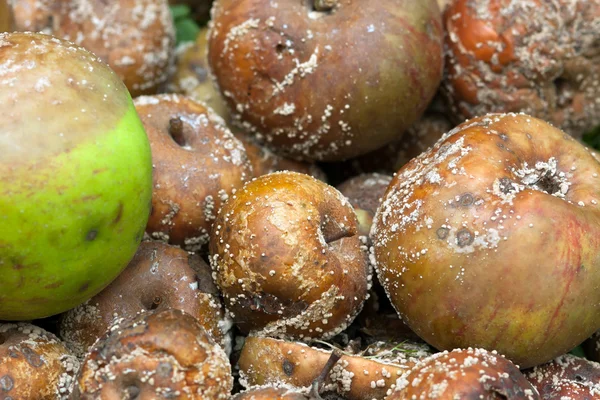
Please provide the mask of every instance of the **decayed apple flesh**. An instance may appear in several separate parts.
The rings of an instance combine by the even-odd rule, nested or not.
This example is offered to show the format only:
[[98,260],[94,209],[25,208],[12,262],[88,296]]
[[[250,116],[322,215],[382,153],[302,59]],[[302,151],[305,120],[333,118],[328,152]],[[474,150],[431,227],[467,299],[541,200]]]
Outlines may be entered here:
[[565,353],[583,341],[600,327],[600,292],[597,287],[600,277],[600,188],[600,165],[584,147],[566,134],[542,121],[522,114],[493,114],[466,122],[448,133],[431,149],[407,164],[394,178],[376,215],[372,232],[378,277],[403,320],[420,336],[438,349],[481,347],[497,350],[522,367],[537,365]]

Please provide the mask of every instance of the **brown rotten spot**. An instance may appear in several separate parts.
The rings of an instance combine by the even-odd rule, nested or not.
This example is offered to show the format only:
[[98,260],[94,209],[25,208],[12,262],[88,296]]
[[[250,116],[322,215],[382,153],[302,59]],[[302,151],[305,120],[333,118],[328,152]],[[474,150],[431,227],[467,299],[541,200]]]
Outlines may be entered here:
[[307,175],[291,172],[280,172],[262,176],[248,183],[224,204],[213,226],[210,241],[210,259],[216,283],[223,295],[225,304],[234,321],[243,331],[258,330],[266,334],[302,338],[332,336],[341,331],[355,318],[365,300],[371,276],[365,252],[357,234],[357,221],[352,207],[336,189]]
[[415,333],[438,349],[477,347],[497,350],[523,368],[546,362],[568,351],[583,341],[600,327],[600,293],[596,287],[600,277],[598,253],[600,249],[600,165],[584,147],[568,135],[540,120],[523,114],[493,114],[468,121],[449,132],[429,150],[405,165],[393,179],[374,220],[372,235],[378,277],[398,312]]
[[446,39],[446,71],[443,86],[458,121],[492,112],[524,112],[545,120],[561,128],[577,138],[600,123],[600,107],[597,100],[600,95],[600,55],[597,34],[600,15],[600,2],[584,0],[533,1],[511,0],[456,0],[446,9],[444,21],[447,32]]
[[234,119],[279,153],[299,158],[328,161],[343,160],[369,152],[399,137],[422,114],[434,95],[441,80],[443,67],[441,14],[436,0],[381,0],[376,2],[355,0],[313,1],[280,0],[275,8],[269,0],[218,0],[213,5],[208,58],[220,89],[234,114]]

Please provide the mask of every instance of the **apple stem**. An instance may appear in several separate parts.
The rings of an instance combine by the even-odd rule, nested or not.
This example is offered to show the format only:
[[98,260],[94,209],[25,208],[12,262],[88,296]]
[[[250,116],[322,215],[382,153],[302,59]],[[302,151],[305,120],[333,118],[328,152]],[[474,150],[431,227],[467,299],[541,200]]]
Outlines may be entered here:
[[335,364],[339,361],[342,356],[341,350],[335,349],[331,354],[328,360],[319,375],[312,383],[311,390],[308,397],[312,400],[322,400],[322,397],[320,395],[320,391],[331,370]]
[[338,1],[339,0],[314,0],[314,8],[316,11],[325,12],[330,11],[337,5]]
[[186,142],[184,135],[183,124],[182,120],[178,117],[170,118],[168,130],[169,135],[173,138],[176,143],[181,146],[185,146]]

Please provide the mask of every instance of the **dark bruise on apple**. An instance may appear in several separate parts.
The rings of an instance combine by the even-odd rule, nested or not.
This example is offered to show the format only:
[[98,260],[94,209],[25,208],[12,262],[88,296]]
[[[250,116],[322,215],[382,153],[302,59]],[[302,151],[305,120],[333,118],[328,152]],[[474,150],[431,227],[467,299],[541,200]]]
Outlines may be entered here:
[[469,348],[437,353],[422,359],[407,373],[398,378],[394,389],[384,400],[427,399],[473,399],[502,400],[506,399],[517,400],[541,400],[539,394],[518,368],[511,362],[494,351]]
[[151,216],[148,222],[147,231],[153,238],[163,240],[171,244],[179,245],[190,251],[202,250],[208,242],[210,228],[223,202],[253,176],[251,165],[241,142],[233,136],[221,118],[203,104],[183,95],[156,95],[139,97],[134,100],[136,108],[145,127],[152,148],[154,185]]
[[279,153],[306,159],[330,161],[347,159],[371,151],[399,137],[424,111],[436,92],[442,76],[442,30],[440,10],[436,1],[388,0],[374,1],[340,0],[331,1],[293,0],[280,0],[276,4],[268,0],[218,0],[213,4],[209,46],[209,63],[219,86],[234,113],[234,119]]
[[180,310],[171,309],[167,310],[145,312],[131,319],[119,319],[103,337],[96,342],[82,363],[73,392],[75,399],[88,400],[97,399],[110,400],[163,398],[224,400],[229,399],[233,384],[230,364],[225,353],[212,339],[201,326],[196,319]]
[[0,323],[0,396],[4,399],[47,399],[66,400],[70,399],[73,384],[80,365],[78,360],[55,335],[28,323]]
[[158,242],[142,242],[135,256],[126,269],[108,287],[85,303],[63,314],[59,324],[60,335],[77,356],[83,357],[92,344],[118,319],[131,318],[143,310],[155,310],[159,311],[172,308],[184,311],[197,319],[202,326],[213,338],[216,342],[225,348],[229,346],[227,329],[230,325],[224,317],[224,312],[217,289],[212,281],[210,267],[197,255],[192,255],[179,248]]
[[257,331],[267,335],[298,338],[329,337],[341,332],[358,314],[366,297],[371,277],[365,249],[361,245],[357,231],[357,221],[350,203],[335,189],[307,175],[293,172],[279,172],[262,176],[248,183],[224,204],[213,226],[209,243],[210,259],[215,281],[222,293],[226,307],[235,322],[244,332]]
[[542,119],[579,138],[589,130],[600,124],[600,107],[597,100],[600,96],[600,56],[598,40],[598,22],[600,18],[600,2],[584,0],[531,1],[513,0],[457,0],[447,7],[444,17],[446,32],[446,69],[443,87],[458,123],[466,119],[492,112],[523,112]]
[[464,123],[443,136],[433,148],[414,159],[399,171],[392,182],[375,217],[372,234],[378,277],[403,320],[422,338],[439,349],[478,347],[497,350],[509,359],[524,368],[543,363],[574,348],[600,327],[599,259],[600,243],[600,194],[599,185],[600,164],[582,145],[565,133],[538,119],[522,114],[491,114]]

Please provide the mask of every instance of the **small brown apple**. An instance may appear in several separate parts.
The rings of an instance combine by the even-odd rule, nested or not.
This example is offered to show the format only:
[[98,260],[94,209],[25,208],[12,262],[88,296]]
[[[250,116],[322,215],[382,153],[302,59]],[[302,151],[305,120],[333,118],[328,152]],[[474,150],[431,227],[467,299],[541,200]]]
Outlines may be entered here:
[[373,218],[381,202],[381,199],[385,193],[393,177],[377,173],[370,174],[362,174],[352,178],[337,186],[337,189],[347,198],[354,209],[358,219],[359,225],[359,234],[368,238],[371,227]]
[[357,233],[357,220],[351,205],[336,189],[307,175],[293,172],[277,172],[257,178],[248,183],[224,204],[213,226],[209,247],[214,279],[224,298],[225,305],[234,321],[245,332],[257,330],[267,335],[298,338],[329,337],[341,332],[358,314],[366,297],[371,277],[367,256]]
[[522,114],[492,114],[465,122],[445,135],[432,148],[403,167],[392,181],[374,220],[372,233],[378,278],[403,320],[423,339],[438,349],[477,347],[497,350],[525,369],[546,362],[572,349],[600,328],[600,292],[596,289],[600,279],[600,185],[600,164],[582,145],[565,133],[538,119]]
[[119,319],[132,318],[139,312],[147,310],[163,310],[172,308],[184,311],[196,318],[202,326],[226,351],[230,351],[230,340],[228,331],[229,324],[225,318],[218,292],[212,281],[210,267],[197,255],[192,255],[179,248],[158,242],[142,242],[136,254],[125,270],[108,287],[85,303],[65,313],[60,322],[60,335],[64,338],[68,345],[79,357],[83,357],[91,345],[100,337]]
[[[336,393],[349,400],[361,400],[382,399],[390,387],[398,377],[407,372],[422,358],[431,355],[428,345],[404,343],[397,346],[379,343],[369,347],[362,355],[342,352],[340,357],[325,376],[323,391]],[[297,388],[309,388],[325,367],[332,354],[332,350],[312,347],[300,342],[291,342],[269,338],[249,336],[246,340],[238,363],[240,370],[240,382],[247,387],[258,385],[284,383]]]
[[481,349],[473,349],[469,348],[437,353],[421,360],[406,374],[398,378],[395,388],[385,399],[390,400],[419,399],[474,399],[497,400],[503,399],[520,400],[540,400],[537,390],[531,385],[515,365],[497,353]]
[[36,326],[26,323],[12,324],[8,323],[0,324],[0,398],[5,399],[31,399],[48,400],[52,399],[63,400],[69,399],[76,374],[79,368],[79,362],[56,336]]
[[340,0],[318,1],[279,0],[276,4],[269,0],[218,0],[213,4],[208,57],[211,68],[237,122],[279,154],[305,159],[327,161],[343,160],[369,152],[399,138],[408,127],[420,117],[434,96],[441,80],[443,67],[441,14],[436,0],[386,0],[374,1]]
[[230,363],[221,347],[217,345],[201,326],[196,319],[180,310],[169,309],[144,313],[130,320],[119,320],[93,347],[86,357],[79,372],[74,390],[74,398],[85,400],[99,399],[112,400],[143,398],[176,398],[184,400],[207,399],[213,400],[230,398],[233,382]]
[[154,187],[152,197],[152,210],[146,231],[152,237],[172,244],[181,246],[190,251],[202,250],[208,242],[209,232],[218,211],[225,200],[253,176],[252,168],[242,143],[234,137],[226,126],[224,121],[210,109],[188,97],[180,95],[140,96],[133,101],[146,130],[152,150]]

